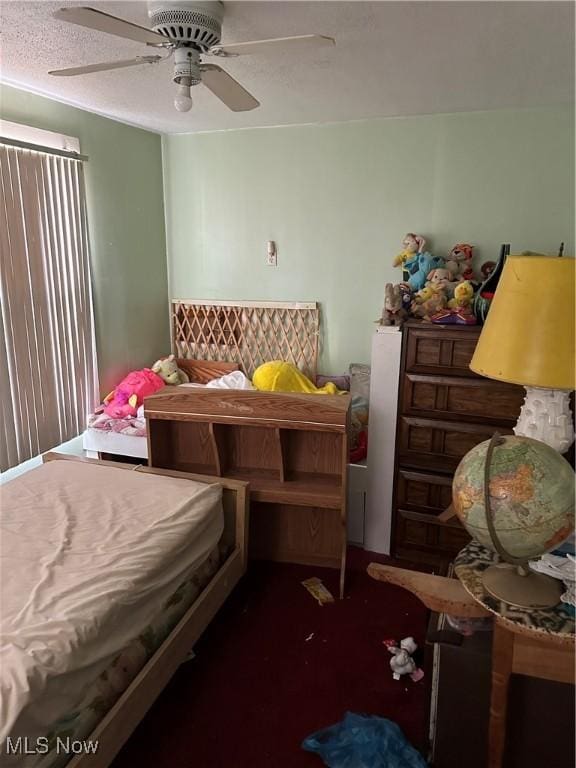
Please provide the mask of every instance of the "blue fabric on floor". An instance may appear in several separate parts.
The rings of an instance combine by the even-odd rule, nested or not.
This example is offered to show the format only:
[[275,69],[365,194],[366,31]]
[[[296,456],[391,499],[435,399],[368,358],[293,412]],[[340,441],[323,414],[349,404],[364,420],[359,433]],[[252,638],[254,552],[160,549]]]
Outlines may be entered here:
[[347,712],[343,721],[316,732],[307,737],[302,744],[303,749],[318,754],[329,768],[426,768],[427,764],[422,757],[406,740],[399,726],[389,720],[376,716],[363,715]]

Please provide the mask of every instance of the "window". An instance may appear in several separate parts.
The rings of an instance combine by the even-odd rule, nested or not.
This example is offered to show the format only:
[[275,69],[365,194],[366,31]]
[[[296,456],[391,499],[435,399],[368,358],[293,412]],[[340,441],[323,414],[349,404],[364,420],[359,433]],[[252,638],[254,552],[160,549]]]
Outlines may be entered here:
[[15,145],[3,129],[0,141],[0,401],[0,472],[73,438],[84,430],[86,416],[97,401],[97,375],[82,160],[57,149],[44,151]]

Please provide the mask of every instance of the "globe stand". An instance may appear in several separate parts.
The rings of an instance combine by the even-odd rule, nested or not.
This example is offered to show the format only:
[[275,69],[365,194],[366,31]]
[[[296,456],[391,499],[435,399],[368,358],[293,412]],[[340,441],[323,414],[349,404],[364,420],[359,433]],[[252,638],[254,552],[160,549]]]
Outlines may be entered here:
[[493,548],[504,562],[490,567],[483,574],[483,585],[490,594],[516,607],[529,608],[548,608],[558,604],[562,591],[558,581],[548,576],[530,571],[527,560],[511,555],[504,547],[497,534],[490,494],[490,474],[492,455],[495,448],[504,442],[503,438],[496,432],[489,442],[486,455],[484,473],[484,504],[488,531],[492,542]]
[[510,564],[505,562],[488,567],[483,573],[483,586],[491,595],[513,606],[524,608],[546,608],[556,606],[560,600],[562,591],[560,582],[548,576],[530,571],[524,567]]

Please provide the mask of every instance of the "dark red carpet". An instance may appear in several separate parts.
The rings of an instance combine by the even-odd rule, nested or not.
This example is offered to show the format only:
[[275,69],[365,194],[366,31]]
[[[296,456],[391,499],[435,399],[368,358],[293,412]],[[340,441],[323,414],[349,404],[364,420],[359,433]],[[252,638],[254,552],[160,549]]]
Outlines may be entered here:
[[421,647],[425,633],[426,611],[418,600],[401,589],[372,580],[364,570],[371,557],[360,551],[352,553],[345,599],[321,608],[299,582],[309,577],[319,576],[336,597],[338,572],[314,567],[252,562],[249,572],[195,647],[197,658],[182,665],[115,761],[112,768],[131,768],[148,765],[158,768],[318,768],[322,763],[317,756],[304,752],[299,745],[307,734],[340,720],[347,710],[380,715],[397,722],[413,745],[422,746],[425,734],[426,682],[393,681],[383,638],[412,635]]

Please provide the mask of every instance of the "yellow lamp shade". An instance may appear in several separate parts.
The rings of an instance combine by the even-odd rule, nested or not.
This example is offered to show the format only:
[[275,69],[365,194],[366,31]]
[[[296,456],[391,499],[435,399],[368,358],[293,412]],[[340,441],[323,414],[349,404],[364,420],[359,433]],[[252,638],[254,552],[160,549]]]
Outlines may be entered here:
[[508,257],[470,365],[471,370],[486,377],[530,387],[570,390],[575,388],[575,262],[573,258],[526,255]]

